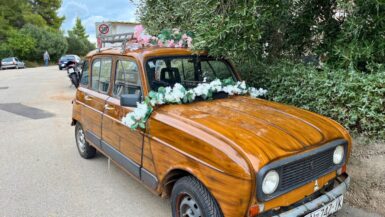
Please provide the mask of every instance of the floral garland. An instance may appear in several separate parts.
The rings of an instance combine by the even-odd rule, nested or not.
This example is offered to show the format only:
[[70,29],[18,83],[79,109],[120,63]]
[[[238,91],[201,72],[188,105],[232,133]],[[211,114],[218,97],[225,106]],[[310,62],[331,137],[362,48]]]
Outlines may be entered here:
[[137,40],[138,43],[144,46],[156,46],[163,47],[180,48],[184,47],[185,48],[192,47],[192,33],[190,32],[182,33],[179,29],[175,28],[171,30],[166,29],[162,30],[160,34],[157,36],[153,36],[143,35],[144,29],[142,25],[136,25],[135,28],[134,36]]
[[137,129],[139,127],[145,130],[147,120],[151,115],[155,106],[167,104],[181,104],[192,103],[197,97],[201,97],[204,100],[211,100],[214,93],[224,92],[231,96],[232,95],[244,95],[249,94],[251,97],[256,98],[267,94],[267,90],[261,88],[257,89],[253,87],[248,87],[244,81],[235,83],[232,79],[227,79],[222,81],[217,79],[209,83],[202,83],[192,89],[186,90],[186,88],[177,82],[173,88],[169,87],[160,87],[157,92],[151,91],[142,103],[137,103],[137,107],[131,112],[126,115],[122,120],[123,124],[129,127],[133,130]]

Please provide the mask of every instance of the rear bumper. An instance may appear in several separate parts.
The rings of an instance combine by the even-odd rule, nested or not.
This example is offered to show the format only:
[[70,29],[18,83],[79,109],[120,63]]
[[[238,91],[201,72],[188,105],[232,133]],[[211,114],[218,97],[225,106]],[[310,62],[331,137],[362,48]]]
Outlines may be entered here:
[[350,183],[350,178],[348,175],[342,182],[330,191],[315,199],[309,202],[290,210],[275,216],[273,217],[287,217],[302,216],[321,207],[323,205],[328,203],[332,201],[338,197],[346,193],[349,187]]
[[0,67],[4,69],[5,67],[5,69],[8,68],[14,68],[17,66],[13,64],[11,65],[3,65]]

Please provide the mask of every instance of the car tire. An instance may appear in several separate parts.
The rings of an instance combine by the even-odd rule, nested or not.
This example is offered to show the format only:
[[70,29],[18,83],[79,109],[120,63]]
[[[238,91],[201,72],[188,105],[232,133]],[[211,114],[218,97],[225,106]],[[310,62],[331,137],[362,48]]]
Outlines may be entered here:
[[89,145],[85,138],[85,133],[81,125],[82,124],[76,123],[75,130],[75,136],[77,148],[81,157],[88,159],[93,158],[96,154],[96,149],[93,147]]
[[177,181],[174,186],[171,195],[172,217],[182,217],[186,216],[193,217],[224,217],[216,201],[205,186],[198,180],[192,176],[185,176]]

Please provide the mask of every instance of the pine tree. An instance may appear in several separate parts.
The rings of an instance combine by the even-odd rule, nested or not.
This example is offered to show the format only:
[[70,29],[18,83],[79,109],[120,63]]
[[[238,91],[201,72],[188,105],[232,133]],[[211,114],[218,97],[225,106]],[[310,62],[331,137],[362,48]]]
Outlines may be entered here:
[[76,19],[76,21],[75,25],[71,31],[71,33],[75,35],[77,37],[81,39],[87,39],[88,37],[88,35],[86,33],[85,27],[82,25],[81,20],[78,16]]
[[54,29],[59,30],[65,18],[64,16],[62,17],[58,16],[57,12],[60,7],[61,7],[62,1],[60,0],[28,0],[32,7],[33,12],[39,15],[46,21],[47,25],[53,28]]

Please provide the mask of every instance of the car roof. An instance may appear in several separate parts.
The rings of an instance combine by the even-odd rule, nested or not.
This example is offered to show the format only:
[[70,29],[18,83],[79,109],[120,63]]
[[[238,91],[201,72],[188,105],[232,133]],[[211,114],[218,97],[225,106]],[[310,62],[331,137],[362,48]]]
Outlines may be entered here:
[[100,51],[97,49],[88,53],[86,57],[90,58],[96,55],[120,55],[131,56],[145,59],[149,57],[163,56],[182,55],[207,55],[207,52],[203,51],[194,51],[188,48],[171,48],[159,47],[156,46],[152,47],[147,47],[134,50],[126,49],[123,53],[121,49],[122,48],[104,48],[100,49]]

